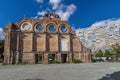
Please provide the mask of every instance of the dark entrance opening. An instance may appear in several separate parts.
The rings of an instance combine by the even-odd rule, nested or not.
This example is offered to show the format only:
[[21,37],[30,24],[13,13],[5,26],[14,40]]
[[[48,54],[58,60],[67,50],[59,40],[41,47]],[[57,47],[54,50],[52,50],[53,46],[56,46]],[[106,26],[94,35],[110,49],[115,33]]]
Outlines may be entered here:
[[23,57],[23,53],[20,51],[18,55],[19,57],[19,63],[22,63]]
[[42,54],[35,54],[35,60],[36,58],[35,63],[37,64],[41,64],[42,62]]
[[55,54],[49,54],[48,62],[50,63],[54,63],[55,61]]
[[13,49],[13,53],[10,54],[13,56],[12,60],[12,64],[16,64],[16,54],[14,50]]
[[62,54],[61,57],[62,61],[61,59],[62,63],[66,63],[67,61],[67,54]]

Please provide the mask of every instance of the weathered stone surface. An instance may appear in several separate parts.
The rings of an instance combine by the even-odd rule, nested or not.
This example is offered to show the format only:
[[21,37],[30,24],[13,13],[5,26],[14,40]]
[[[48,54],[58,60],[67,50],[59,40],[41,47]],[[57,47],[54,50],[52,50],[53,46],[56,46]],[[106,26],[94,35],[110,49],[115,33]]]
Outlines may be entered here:
[[[92,61],[90,59],[91,55],[90,54],[90,50],[84,47],[81,42],[78,38],[75,33],[71,28],[67,21],[62,21],[59,17],[58,15],[51,13],[49,14],[45,14],[47,15],[43,16],[43,19],[30,19],[26,18],[20,21],[15,24],[12,24],[12,23],[8,25],[4,28],[5,40],[4,59],[4,63],[7,64],[15,64],[19,63],[24,62],[31,64],[37,63],[41,62],[46,64],[50,62],[56,62],[54,61],[65,62],[72,62],[73,59],[78,59],[84,62],[88,62]],[[53,16],[53,18],[50,17]],[[41,54],[42,56],[39,55]],[[49,55],[50,54],[52,55]]]

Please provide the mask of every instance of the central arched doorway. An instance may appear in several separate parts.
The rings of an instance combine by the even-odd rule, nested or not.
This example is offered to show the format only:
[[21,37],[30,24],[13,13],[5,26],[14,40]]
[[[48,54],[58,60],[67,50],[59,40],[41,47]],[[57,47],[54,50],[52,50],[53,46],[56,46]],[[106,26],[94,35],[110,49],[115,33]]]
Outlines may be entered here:
[[42,56],[43,58],[42,54],[35,54],[35,63],[37,64],[41,64],[42,62]]
[[61,54],[61,59],[62,63],[67,63],[67,54]]

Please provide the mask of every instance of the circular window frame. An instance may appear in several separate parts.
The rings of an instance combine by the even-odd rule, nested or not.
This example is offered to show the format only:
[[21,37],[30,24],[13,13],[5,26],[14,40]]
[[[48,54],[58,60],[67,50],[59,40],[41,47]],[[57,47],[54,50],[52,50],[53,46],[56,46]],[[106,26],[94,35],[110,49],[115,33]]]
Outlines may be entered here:
[[[37,24],[35,27],[35,30],[39,31],[43,31],[43,26],[41,24]],[[40,30],[36,28],[39,27],[40,27]]]
[[50,15],[50,18],[53,19],[55,17],[52,15]]
[[49,18],[52,19],[56,16],[52,13],[50,15],[49,13]]
[[[53,24],[49,24],[51,25],[48,25],[48,31],[53,32],[56,30],[55,26]],[[52,30],[49,28],[51,27],[55,28]]]
[[[61,33],[62,32],[66,32],[67,31],[67,27],[64,25],[63,24],[60,28]],[[62,29],[63,27],[64,29],[65,30]]]
[[[29,22],[22,22],[20,26],[22,32],[23,31],[32,31],[32,24]],[[29,25],[29,28],[27,29],[23,28],[26,26],[24,25]]]

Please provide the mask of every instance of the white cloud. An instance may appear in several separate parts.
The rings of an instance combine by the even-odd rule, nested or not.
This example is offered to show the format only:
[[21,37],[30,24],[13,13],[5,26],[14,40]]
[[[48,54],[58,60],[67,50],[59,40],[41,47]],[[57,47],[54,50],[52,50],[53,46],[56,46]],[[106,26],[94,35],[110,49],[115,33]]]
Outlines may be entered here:
[[[59,15],[60,16],[62,20],[68,20],[70,17],[75,11],[77,7],[73,4],[68,5],[70,6],[65,6],[64,5],[62,9],[61,7],[58,11],[57,9],[55,13]],[[65,10],[63,8],[66,7]]]
[[3,28],[0,28],[0,32],[3,32]]
[[38,16],[42,16],[46,13],[48,12],[46,11],[42,11],[37,13]]
[[3,28],[0,27],[0,40],[4,40],[5,38],[4,34],[3,33]]
[[35,0],[39,3],[43,3],[44,0]]
[[52,4],[53,7],[52,8],[53,10],[57,9],[61,1],[62,0],[50,0],[49,3]]
[[30,17],[36,19],[39,17],[37,16],[33,17]]
[[73,31],[76,31],[75,25],[73,24],[72,23],[71,27]]
[[62,0],[49,0],[49,4],[51,4],[52,8],[48,7],[44,10],[40,11],[37,12],[37,16],[40,16],[40,19],[45,13],[52,12],[53,12],[59,15],[60,16],[62,20],[68,20],[73,13],[74,13],[77,8],[74,4],[66,5],[62,3]]
[[50,7],[47,7],[46,9],[42,11],[38,11],[37,14],[38,15],[34,18],[42,18],[42,16],[43,16],[47,13],[52,11],[48,8]]

